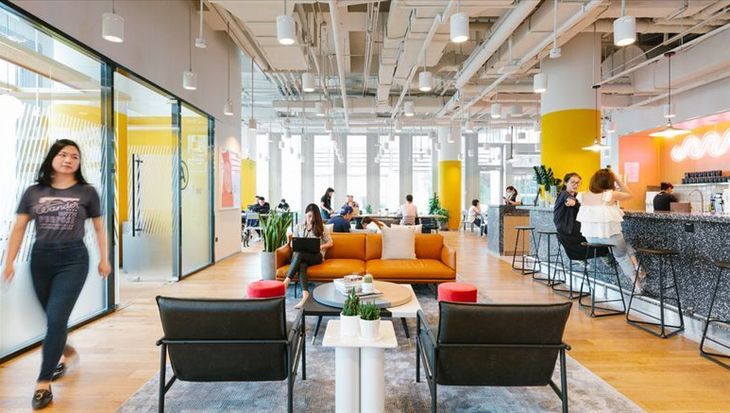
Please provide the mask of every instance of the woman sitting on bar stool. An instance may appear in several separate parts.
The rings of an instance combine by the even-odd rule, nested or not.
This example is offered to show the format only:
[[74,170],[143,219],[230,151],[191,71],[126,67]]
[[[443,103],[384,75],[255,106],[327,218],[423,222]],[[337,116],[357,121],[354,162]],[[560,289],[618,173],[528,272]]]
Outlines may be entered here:
[[563,189],[558,196],[555,203],[553,220],[557,231],[559,240],[569,257],[585,257],[587,249],[580,244],[587,241],[581,234],[581,224],[576,219],[580,207],[580,203],[576,198],[582,178],[576,172],[572,172],[565,175]]
[[[635,270],[637,262],[633,248],[627,244],[623,236],[621,224],[623,220],[623,212],[619,207],[617,202],[630,199],[632,195],[630,189],[624,184],[620,180],[611,169],[600,169],[592,176],[589,186],[589,192],[580,192],[575,199],[582,205],[575,218],[581,225],[580,230],[583,236],[591,243],[608,244],[613,246],[613,255],[624,273],[628,276],[633,284],[636,277]],[[643,277],[640,277],[636,292],[640,295],[643,285]]]

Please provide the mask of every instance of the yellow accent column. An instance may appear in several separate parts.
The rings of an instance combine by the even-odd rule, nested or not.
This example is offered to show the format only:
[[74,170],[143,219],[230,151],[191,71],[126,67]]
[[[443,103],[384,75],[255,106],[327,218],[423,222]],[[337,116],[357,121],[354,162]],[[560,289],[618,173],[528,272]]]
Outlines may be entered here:
[[449,211],[448,229],[452,230],[458,230],[461,217],[461,173],[462,169],[460,160],[444,160],[439,162],[438,181],[438,194],[442,207]]
[[600,157],[599,153],[581,149],[592,144],[597,130],[600,113],[592,109],[569,109],[552,112],[542,116],[541,121],[541,163],[552,168],[556,178],[562,179],[567,172],[577,172],[586,183],[594,172],[600,168]]
[[241,210],[246,210],[248,201],[249,203],[256,195],[256,161],[249,159],[242,159],[241,162],[240,174],[241,202]]

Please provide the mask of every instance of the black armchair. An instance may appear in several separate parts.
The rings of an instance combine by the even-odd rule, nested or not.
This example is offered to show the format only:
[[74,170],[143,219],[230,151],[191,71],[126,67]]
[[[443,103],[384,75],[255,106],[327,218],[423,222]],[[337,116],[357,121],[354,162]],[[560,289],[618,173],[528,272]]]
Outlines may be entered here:
[[[300,311],[294,324],[287,324],[284,299],[241,300],[190,299],[161,297],[157,299],[164,335],[157,343],[161,348],[159,402],[158,412],[164,412],[165,395],[176,380],[196,382],[253,381],[288,381],[288,413],[293,411],[293,386],[300,357],[304,348],[304,325]],[[166,383],[166,362],[168,353],[174,376]]]
[[[463,303],[439,302],[440,314],[438,331],[434,333],[421,310],[417,314],[416,381],[420,382],[420,362],[424,363],[424,370],[432,398],[431,412],[437,412],[437,385],[480,386],[550,386],[561,399],[563,412],[568,412],[568,400],[565,351],[571,347],[561,341],[572,303],[532,305],[467,304]],[[551,378],[559,354],[560,360],[561,385],[559,389]]]

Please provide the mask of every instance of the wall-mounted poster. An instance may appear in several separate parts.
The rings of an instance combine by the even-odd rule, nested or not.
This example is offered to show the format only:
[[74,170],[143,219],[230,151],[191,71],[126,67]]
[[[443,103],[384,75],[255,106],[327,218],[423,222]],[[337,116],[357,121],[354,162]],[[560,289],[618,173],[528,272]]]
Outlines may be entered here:
[[637,162],[624,162],[624,171],[625,177],[627,183],[635,183],[639,182],[640,172],[640,164]]
[[220,209],[236,208],[240,208],[240,159],[238,153],[225,149],[221,149],[220,156],[220,180],[221,184],[220,191]]

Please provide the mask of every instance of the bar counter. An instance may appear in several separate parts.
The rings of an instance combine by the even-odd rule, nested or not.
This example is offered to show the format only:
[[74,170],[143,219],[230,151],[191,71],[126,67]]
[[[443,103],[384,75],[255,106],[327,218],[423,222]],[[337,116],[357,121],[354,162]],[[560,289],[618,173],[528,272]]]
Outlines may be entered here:
[[[674,261],[681,300],[686,314],[706,317],[712,291],[715,285],[717,269],[713,264],[714,261],[730,261],[730,214],[692,213],[625,211],[623,226],[624,236],[627,242],[634,247],[675,249],[681,254]],[[554,230],[552,207],[534,207],[524,206],[517,209],[529,210],[530,222],[537,230],[544,229]],[[730,283],[721,282],[713,315],[719,314],[726,318],[730,317]],[[648,264],[647,269],[649,276],[646,286],[650,294],[658,297],[658,278],[656,265]],[[629,279],[624,276],[621,281],[624,289],[630,288]],[[540,257],[546,256],[546,246],[544,241],[540,247]],[[605,272],[608,268],[603,260],[599,260],[599,265]],[[601,281],[614,284],[607,276]]]
[[[503,255],[512,255],[516,236],[515,226],[527,225],[529,221],[529,211],[518,209],[514,206],[500,205],[492,205],[488,206],[487,223],[488,232],[487,235],[488,241],[487,246],[490,251]],[[525,244],[526,248],[529,246],[529,238]]]

